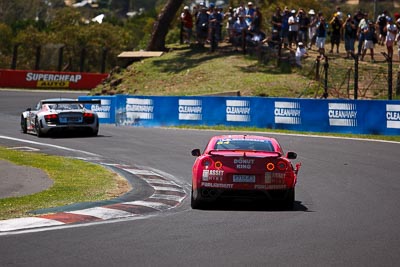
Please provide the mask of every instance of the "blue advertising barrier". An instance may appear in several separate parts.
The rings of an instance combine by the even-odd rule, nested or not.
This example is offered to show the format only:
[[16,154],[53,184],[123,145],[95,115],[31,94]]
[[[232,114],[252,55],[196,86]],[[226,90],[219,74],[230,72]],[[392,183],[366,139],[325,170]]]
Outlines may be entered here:
[[318,132],[393,135],[400,135],[400,101],[368,100],[310,99],[246,97],[206,97],[144,96],[118,95],[114,96],[91,96],[79,97],[83,100],[94,99],[100,99],[103,104],[88,107],[99,113],[100,123],[114,123],[120,125],[126,125],[150,127],[165,126],[194,125],[204,125],[213,126],[218,125],[256,127],[263,128]]

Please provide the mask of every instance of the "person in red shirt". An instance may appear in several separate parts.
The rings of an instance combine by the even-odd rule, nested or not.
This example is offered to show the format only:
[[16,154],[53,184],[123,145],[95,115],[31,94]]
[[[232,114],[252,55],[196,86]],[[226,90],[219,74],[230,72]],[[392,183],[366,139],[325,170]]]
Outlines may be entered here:
[[183,32],[184,42],[188,44],[190,44],[192,36],[193,21],[193,17],[188,6],[185,6],[183,11],[181,15],[182,28]]

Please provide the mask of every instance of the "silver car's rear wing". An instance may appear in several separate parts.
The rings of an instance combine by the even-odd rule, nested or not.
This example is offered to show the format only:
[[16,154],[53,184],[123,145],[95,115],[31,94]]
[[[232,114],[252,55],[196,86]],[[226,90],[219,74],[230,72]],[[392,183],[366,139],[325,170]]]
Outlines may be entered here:
[[100,104],[101,106],[101,100],[45,100],[40,103],[44,104]]

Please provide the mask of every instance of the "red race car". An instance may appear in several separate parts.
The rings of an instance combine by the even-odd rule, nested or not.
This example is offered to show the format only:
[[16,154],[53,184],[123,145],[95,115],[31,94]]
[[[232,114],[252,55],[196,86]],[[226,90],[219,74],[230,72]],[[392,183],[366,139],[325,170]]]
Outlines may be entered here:
[[192,150],[192,155],[197,157],[192,168],[192,184],[191,205],[193,209],[201,208],[206,204],[226,197],[239,198],[243,197],[248,198],[259,198],[269,200],[277,200],[288,209],[293,209],[295,198],[295,187],[297,180],[297,175],[300,168],[301,164],[297,163],[295,169],[290,160],[296,159],[298,155],[294,152],[288,152],[285,157],[282,147],[275,138],[251,135],[223,135],[212,137],[208,143],[202,155],[199,148]]

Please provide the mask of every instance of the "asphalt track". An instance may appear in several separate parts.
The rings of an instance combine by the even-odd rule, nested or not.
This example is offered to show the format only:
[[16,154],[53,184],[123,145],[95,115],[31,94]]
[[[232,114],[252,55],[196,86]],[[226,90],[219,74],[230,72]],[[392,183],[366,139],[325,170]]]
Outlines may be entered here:
[[[0,266],[231,266],[397,266],[400,259],[400,179],[398,174],[400,153],[400,144],[395,143],[352,140],[347,139],[276,135],[285,149],[296,151],[302,164],[296,195],[295,211],[281,211],[274,209],[260,209],[252,203],[243,202],[221,205],[214,209],[205,211],[191,210],[188,199],[173,211],[162,213],[137,220],[125,219],[93,224],[84,224],[73,227],[62,227],[47,231],[34,231],[17,234],[0,236]],[[89,157],[78,152],[85,151],[126,164],[164,172],[168,177],[188,186],[190,182],[191,167],[194,160],[190,155],[191,148],[203,148],[209,137],[218,133],[211,131],[199,131],[150,128],[119,127],[112,125],[101,125],[99,136],[95,138],[74,137],[46,138],[39,140],[36,136],[24,135],[19,131],[19,113],[42,98],[72,95],[68,93],[51,93],[0,91],[0,134],[69,148],[77,150],[60,150],[55,147],[30,145],[46,153],[80,157]],[[1,139],[0,145],[21,146],[19,142]]]

